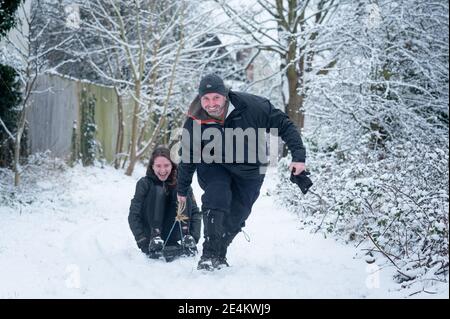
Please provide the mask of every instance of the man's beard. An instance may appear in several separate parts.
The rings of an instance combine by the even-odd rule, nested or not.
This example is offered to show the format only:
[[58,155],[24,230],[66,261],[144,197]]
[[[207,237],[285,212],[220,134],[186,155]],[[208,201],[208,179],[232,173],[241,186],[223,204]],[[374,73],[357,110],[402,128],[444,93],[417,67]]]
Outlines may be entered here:
[[220,112],[218,110],[216,114],[210,113],[206,110],[205,110],[208,115],[212,118],[218,120],[223,120],[228,109],[228,101],[225,101],[224,105],[221,107]]
[[221,110],[219,114],[219,112],[211,113],[207,112],[209,116],[215,119],[221,120],[223,118],[224,110],[225,112],[225,107],[221,107],[223,108]]

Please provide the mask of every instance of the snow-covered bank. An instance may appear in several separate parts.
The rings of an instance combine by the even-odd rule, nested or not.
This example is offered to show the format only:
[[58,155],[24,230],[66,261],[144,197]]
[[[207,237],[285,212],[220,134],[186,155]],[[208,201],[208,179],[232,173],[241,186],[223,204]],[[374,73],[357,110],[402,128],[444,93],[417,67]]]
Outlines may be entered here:
[[[367,264],[363,258],[354,258],[357,252],[354,247],[342,245],[301,228],[301,224],[296,216],[276,206],[269,190],[276,184],[274,171],[267,175],[259,198],[248,221],[245,230],[250,238],[249,243],[243,234],[239,234],[229,251],[230,268],[210,273],[198,272],[196,267],[199,256],[178,260],[168,264],[148,259],[138,250],[128,226],[127,218],[129,205],[137,179],[145,173],[144,167],[139,167],[131,178],[109,167],[93,167],[85,168],[77,166],[72,169],[59,170],[58,174],[49,174],[36,185],[38,194],[31,205],[23,204],[14,207],[0,206],[0,298],[398,298],[407,296],[415,291],[398,290],[399,286],[391,280],[393,268],[386,268],[372,274],[377,265]],[[448,283],[432,295],[421,293],[412,296],[422,298],[448,298]],[[201,190],[195,182],[194,189],[198,202],[201,197]]]

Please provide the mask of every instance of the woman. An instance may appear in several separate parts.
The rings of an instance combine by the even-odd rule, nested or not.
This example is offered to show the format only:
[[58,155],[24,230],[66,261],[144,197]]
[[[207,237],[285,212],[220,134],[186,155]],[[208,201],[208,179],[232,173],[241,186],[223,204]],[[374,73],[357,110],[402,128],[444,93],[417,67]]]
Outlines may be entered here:
[[[128,219],[130,227],[139,248],[151,258],[158,258],[163,256],[163,246],[165,251],[183,251],[191,254],[196,252],[196,245],[200,237],[201,219],[201,214],[197,206],[191,188],[183,215],[188,217],[187,221],[181,221],[181,232],[178,223],[174,224],[177,213],[176,179],[177,167],[170,157],[170,150],[163,146],[159,146],[153,152],[150,159],[145,177],[141,178],[137,183],[134,197],[131,201]],[[178,245],[180,240],[183,245]]]

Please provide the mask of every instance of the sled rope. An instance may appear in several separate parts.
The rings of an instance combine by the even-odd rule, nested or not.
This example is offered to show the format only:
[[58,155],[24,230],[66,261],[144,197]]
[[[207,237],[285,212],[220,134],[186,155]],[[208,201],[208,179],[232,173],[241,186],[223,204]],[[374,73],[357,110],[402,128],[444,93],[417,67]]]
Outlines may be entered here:
[[183,236],[181,223],[183,222],[186,223],[189,218],[189,217],[181,213],[185,212],[184,211],[186,207],[186,202],[180,202],[178,206],[177,213],[175,220],[167,237],[163,245],[163,251],[170,237],[177,222],[179,223],[179,226],[180,236],[183,246],[184,244],[184,240]]
[[250,241],[250,237],[244,230],[240,230],[243,232],[245,238],[249,243]]
[[186,202],[180,202],[178,206],[177,214],[174,221],[185,222],[189,219],[189,217],[183,214],[184,209],[185,211],[186,206]]

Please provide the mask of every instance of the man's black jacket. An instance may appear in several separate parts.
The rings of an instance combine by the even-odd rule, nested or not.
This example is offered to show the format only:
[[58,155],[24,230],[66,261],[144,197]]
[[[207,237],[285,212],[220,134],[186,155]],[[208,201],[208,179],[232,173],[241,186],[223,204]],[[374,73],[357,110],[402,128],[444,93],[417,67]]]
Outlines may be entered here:
[[[294,123],[290,120],[287,114],[274,107],[268,99],[258,96],[241,92],[235,92],[230,90],[228,94],[228,100],[234,106],[234,110],[228,115],[223,123],[206,124],[197,117],[189,116],[184,124],[184,128],[190,135],[182,135],[182,154],[178,172],[177,193],[185,197],[188,193],[189,187],[198,162],[204,163],[203,157],[198,158],[194,151],[194,126],[199,125],[202,133],[208,128],[215,127],[222,129],[231,128],[235,129],[240,128],[244,130],[248,128],[263,129],[268,133],[273,128],[278,129],[278,134],[287,145],[292,155],[292,161],[297,162],[305,162],[306,152],[301,137],[297,128]],[[259,176],[260,172],[260,166],[266,164],[259,160],[260,155],[253,156],[257,161],[249,161],[249,157],[250,152],[254,152],[258,153],[258,148],[249,146],[245,142],[245,154],[244,161],[228,163],[225,159],[225,143],[222,135],[223,143],[222,164],[232,173],[243,178],[254,178]],[[191,105],[190,110],[194,109],[198,110],[190,113],[195,115],[207,113],[201,109],[199,96],[197,97]],[[214,138],[210,137],[210,140],[201,140],[201,151]],[[236,150],[235,144],[232,150]]]

